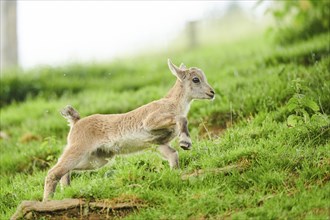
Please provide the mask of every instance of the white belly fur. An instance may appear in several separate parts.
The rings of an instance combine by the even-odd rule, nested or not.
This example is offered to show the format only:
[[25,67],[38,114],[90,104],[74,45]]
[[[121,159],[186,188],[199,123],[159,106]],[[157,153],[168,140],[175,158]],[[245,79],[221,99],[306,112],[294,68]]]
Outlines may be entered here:
[[103,143],[100,147],[106,151],[111,152],[115,154],[128,154],[137,152],[151,147],[153,145],[149,142],[151,142],[153,138],[149,133],[145,132],[138,132],[140,133],[135,133],[126,135],[121,137],[116,140],[112,140],[106,143]]

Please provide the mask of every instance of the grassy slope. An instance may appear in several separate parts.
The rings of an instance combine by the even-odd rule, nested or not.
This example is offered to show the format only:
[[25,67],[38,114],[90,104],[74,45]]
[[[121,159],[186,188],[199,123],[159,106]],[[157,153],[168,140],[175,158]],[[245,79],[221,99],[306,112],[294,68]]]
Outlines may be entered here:
[[[153,150],[133,156],[115,158],[113,163],[95,172],[78,173],[73,175],[72,186],[62,192],[58,189],[55,198],[80,197],[95,199],[119,197],[123,200],[138,198],[143,199],[148,206],[128,218],[176,219],[193,218],[244,218],[255,217],[260,219],[287,218],[328,218],[330,194],[330,145],[329,118],[330,110],[329,35],[321,35],[307,42],[301,42],[286,48],[276,47],[261,37],[255,37],[223,45],[207,45],[192,51],[180,51],[105,64],[73,65],[55,68],[47,67],[31,70],[29,74],[18,77],[14,74],[1,77],[1,130],[10,135],[9,139],[1,141],[0,219],[8,219],[22,200],[41,200],[44,178],[49,167],[54,164],[64,145],[68,128],[65,121],[58,115],[58,110],[67,104],[75,106],[83,116],[97,112],[102,113],[125,112],[164,95],[174,81],[166,66],[166,58],[171,57],[174,62],[184,61],[189,66],[197,66],[203,69],[218,95],[214,102],[198,101],[193,103],[189,117],[194,149],[188,152],[179,149],[181,171],[170,171],[167,163],[161,160]],[[229,165],[244,166],[243,170],[234,169],[227,173],[209,174],[182,181],[180,175],[197,169],[220,168]],[[320,110],[303,103],[293,108],[288,105],[288,101],[298,93],[317,104]],[[312,120],[301,117],[300,124],[293,127],[287,127],[287,117],[295,112],[299,115],[300,109],[304,109]],[[18,101],[7,105],[4,100],[10,100],[14,95]]]

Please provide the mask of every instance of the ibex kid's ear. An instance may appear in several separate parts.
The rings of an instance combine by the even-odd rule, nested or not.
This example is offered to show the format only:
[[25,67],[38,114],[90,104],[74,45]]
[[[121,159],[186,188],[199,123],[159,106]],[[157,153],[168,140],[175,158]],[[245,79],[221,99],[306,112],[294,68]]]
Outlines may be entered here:
[[169,58],[168,60],[168,64],[170,71],[171,69],[172,74],[176,76],[181,82],[183,78],[183,74],[184,74],[182,70],[173,64]]
[[186,70],[186,67],[184,63],[181,63],[180,67],[178,67],[182,70]]

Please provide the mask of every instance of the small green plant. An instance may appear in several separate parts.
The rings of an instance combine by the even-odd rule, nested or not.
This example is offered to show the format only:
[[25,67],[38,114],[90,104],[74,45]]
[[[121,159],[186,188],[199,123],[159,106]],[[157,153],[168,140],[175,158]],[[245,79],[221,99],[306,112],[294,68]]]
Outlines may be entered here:
[[287,104],[287,109],[291,114],[288,116],[287,121],[288,126],[293,127],[303,124],[312,123],[316,123],[321,126],[329,125],[329,119],[327,115],[320,112],[320,108],[316,102],[311,98],[307,95],[303,94],[309,90],[309,88],[303,85],[303,81],[301,79],[293,80],[293,86],[295,93],[292,98],[290,98]]

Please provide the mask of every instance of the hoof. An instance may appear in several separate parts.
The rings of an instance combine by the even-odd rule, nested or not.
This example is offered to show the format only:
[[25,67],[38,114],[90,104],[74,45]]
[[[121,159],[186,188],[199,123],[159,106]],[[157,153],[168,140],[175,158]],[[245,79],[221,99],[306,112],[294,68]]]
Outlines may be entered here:
[[184,150],[190,150],[192,146],[192,143],[187,141],[180,141],[180,147]]

